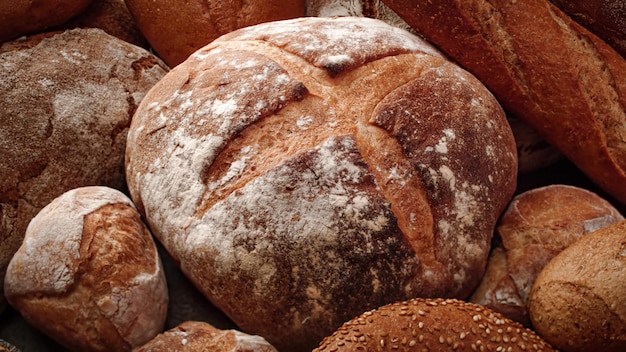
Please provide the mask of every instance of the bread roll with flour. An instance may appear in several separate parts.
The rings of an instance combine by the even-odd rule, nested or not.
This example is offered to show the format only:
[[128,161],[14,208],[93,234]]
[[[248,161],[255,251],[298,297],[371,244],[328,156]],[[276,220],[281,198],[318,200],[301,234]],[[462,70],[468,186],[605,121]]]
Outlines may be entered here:
[[22,245],[8,265],[4,288],[8,300],[28,322],[72,351],[129,351],[153,338],[163,327],[167,313],[168,295],[162,265],[150,233],[142,222],[130,199],[116,189],[95,186],[80,188],[64,193],[39,212],[29,225]]
[[496,220],[512,196],[516,182],[516,144],[501,107],[480,82],[438,53],[434,48],[416,36],[378,20],[357,17],[307,18],[258,25],[232,32],[200,50],[170,72],[149,93],[133,118],[127,148],[127,178],[132,198],[145,215],[151,229],[197,287],[246,333],[263,336],[281,351],[308,351],[343,322],[366,310],[394,301],[417,296],[467,296],[482,277]]

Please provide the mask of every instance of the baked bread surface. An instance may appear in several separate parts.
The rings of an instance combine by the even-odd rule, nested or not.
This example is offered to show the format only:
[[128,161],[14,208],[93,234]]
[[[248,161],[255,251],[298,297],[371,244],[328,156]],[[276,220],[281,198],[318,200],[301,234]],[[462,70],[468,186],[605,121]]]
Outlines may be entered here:
[[515,190],[516,165],[515,143],[501,108],[480,82],[444,57],[418,37],[377,20],[362,18],[305,18],[250,27],[223,36],[172,70],[147,96],[132,121],[127,150],[127,178],[131,195],[156,235],[195,285],[245,332],[263,336],[280,350],[309,350],[343,322],[361,312],[395,300],[421,295],[466,297],[472,291],[484,269],[495,222]]

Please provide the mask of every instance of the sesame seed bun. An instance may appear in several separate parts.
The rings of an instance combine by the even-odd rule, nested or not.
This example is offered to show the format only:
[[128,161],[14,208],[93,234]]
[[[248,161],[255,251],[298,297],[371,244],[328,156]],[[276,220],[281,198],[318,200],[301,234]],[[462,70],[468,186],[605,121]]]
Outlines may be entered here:
[[513,321],[483,306],[454,299],[423,299],[419,298],[387,305],[365,313],[344,324],[332,335],[324,339],[314,352],[334,351],[472,351],[555,351],[552,347],[532,331]]

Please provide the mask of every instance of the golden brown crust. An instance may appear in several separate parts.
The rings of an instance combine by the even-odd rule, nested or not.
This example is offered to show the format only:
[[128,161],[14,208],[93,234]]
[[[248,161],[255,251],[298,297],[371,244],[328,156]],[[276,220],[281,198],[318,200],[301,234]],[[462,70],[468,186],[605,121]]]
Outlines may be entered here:
[[491,258],[488,270],[479,289],[472,297],[473,302],[484,304],[514,320],[530,326],[526,307],[531,287],[537,276],[547,263],[559,253],[580,238],[592,232],[624,219],[617,209],[604,199],[592,192],[578,187],[563,185],[550,185],[531,190],[518,195],[511,202],[498,223],[497,230],[502,242],[504,259],[500,254]]
[[475,78],[444,58],[438,51],[414,35],[376,20],[365,18],[308,18],[249,27],[224,35],[175,68],[152,89],[133,120],[127,150],[128,189],[157,236],[197,287],[244,331],[262,336],[281,350],[309,350],[342,322],[365,310],[414,296],[468,296],[483,272],[496,219],[514,192],[516,167],[515,144],[503,112],[493,96]]
[[424,37],[435,44],[481,80],[494,94],[505,108],[537,130],[552,144],[556,146],[590,178],[602,188],[622,202],[626,202],[626,111],[626,81],[621,73],[626,72],[626,60],[605,43],[546,0],[509,1],[463,0],[429,1],[384,0],[387,4]]
[[0,1],[0,44],[24,35],[35,34],[39,32],[43,32],[53,27],[58,26],[64,23],[74,16],[80,13],[90,4],[92,0],[65,0],[61,1],[21,0]]
[[200,351],[223,352],[278,352],[275,348],[269,344],[266,340],[259,336],[249,335],[236,330],[225,330],[219,329],[207,323],[194,321],[186,321],[173,328],[158,335],[153,339],[144,345],[133,350],[133,352],[195,352]]
[[345,323],[334,333],[322,341],[315,352],[339,351],[431,351],[435,352],[456,351],[554,351],[551,346],[532,331],[483,306],[454,299],[414,299],[412,300],[390,304],[365,313]]
[[60,343],[73,350],[106,350],[127,351],[148,341],[162,329],[165,320],[168,298],[163,270],[152,238],[129,199],[120,192],[109,188],[95,186],[75,189],[62,195],[47,206],[31,221],[23,244],[10,262],[6,275],[5,290],[8,300],[24,317],[27,321]]
[[[166,72],[165,64],[149,52],[95,29],[77,29],[60,33],[41,35],[15,41],[16,45],[3,44],[0,54],[4,74],[0,75],[0,119],[3,123],[0,129],[0,144],[3,151],[0,155],[0,248],[0,284],[10,258],[20,245],[29,221],[47,204],[65,191],[87,185],[105,185],[121,190],[125,185],[123,166],[126,137],[132,115],[144,95]],[[0,297],[0,311],[4,304]]]
[[532,288],[529,301],[530,318],[537,332],[562,351],[624,351],[626,347],[626,290],[624,284],[626,280],[626,220],[608,226],[581,238],[561,252],[548,263],[538,276]]
[[184,61],[191,54],[220,36],[240,28],[270,21],[301,17],[305,15],[304,0],[288,1],[268,1],[264,0],[246,1],[241,0],[233,1],[201,0],[187,1],[183,7],[179,3],[166,0],[126,0],[127,5],[142,32],[156,52],[171,68]]

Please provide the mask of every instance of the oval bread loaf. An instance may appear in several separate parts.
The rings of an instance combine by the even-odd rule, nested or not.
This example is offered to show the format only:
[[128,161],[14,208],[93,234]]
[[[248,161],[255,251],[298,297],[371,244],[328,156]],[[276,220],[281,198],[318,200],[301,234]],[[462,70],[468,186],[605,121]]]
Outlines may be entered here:
[[23,243],[8,266],[4,288],[8,300],[28,322],[72,351],[128,351],[145,343],[159,333],[163,327],[167,313],[168,293],[162,266],[154,241],[129,198],[117,190],[105,187],[93,186],[68,191],[43,208],[30,223]]
[[535,330],[544,338],[562,351],[581,352],[601,351],[614,352],[626,350],[626,221],[621,221],[603,228],[583,237],[572,244],[552,259],[539,274],[531,290],[528,304],[530,317]]
[[175,68],[151,90],[133,118],[127,149],[127,177],[130,193],[156,235],[195,285],[245,332],[263,336],[279,350],[308,350],[348,319],[364,311],[397,300],[424,295],[467,297],[479,281],[484,269],[496,221],[515,190],[517,161],[513,136],[500,105],[478,80],[441,56],[432,46],[410,33],[374,19],[353,17],[308,18],[251,26],[221,37]]

